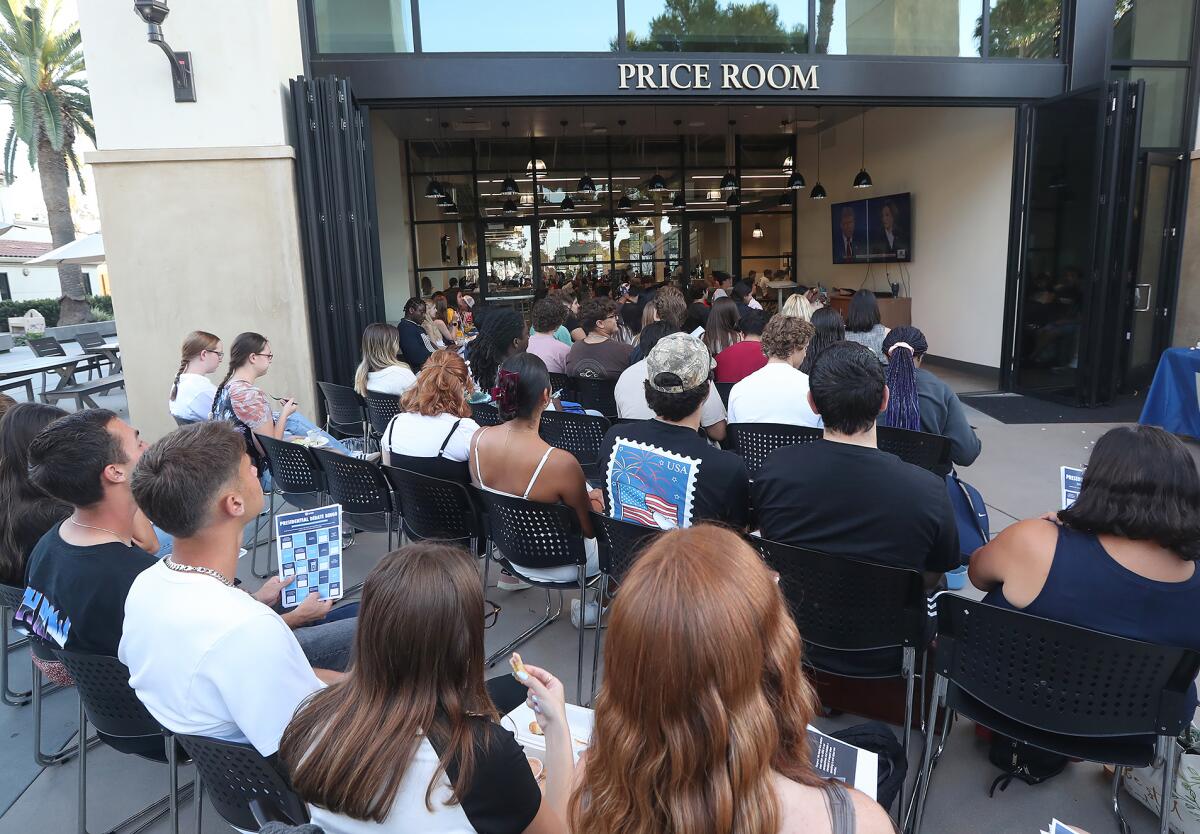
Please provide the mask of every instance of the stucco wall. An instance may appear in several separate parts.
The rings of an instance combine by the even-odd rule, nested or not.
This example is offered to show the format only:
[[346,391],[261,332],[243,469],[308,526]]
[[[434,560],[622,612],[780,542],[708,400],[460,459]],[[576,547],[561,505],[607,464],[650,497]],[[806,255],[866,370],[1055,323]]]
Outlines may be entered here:
[[1190,183],[1183,234],[1182,255],[1176,313],[1172,343],[1178,347],[1194,347],[1200,339],[1200,150],[1193,152],[1189,171]]

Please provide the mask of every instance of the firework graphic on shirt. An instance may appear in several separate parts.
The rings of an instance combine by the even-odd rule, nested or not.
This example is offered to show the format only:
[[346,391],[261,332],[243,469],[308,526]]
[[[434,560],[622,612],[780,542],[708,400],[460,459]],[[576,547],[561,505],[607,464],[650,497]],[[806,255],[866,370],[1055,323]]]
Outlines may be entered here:
[[618,437],[608,466],[607,484],[612,506],[611,517],[663,530],[690,526],[692,519],[692,500],[701,460],[669,452],[662,448]]

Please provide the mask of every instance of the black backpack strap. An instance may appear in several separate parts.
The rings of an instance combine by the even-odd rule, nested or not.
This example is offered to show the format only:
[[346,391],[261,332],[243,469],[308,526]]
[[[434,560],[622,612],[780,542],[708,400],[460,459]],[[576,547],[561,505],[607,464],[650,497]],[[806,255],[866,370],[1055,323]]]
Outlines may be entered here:
[[444,439],[437,453],[437,457],[444,457],[444,451],[462,421],[462,418],[460,418],[454,422],[449,432]]

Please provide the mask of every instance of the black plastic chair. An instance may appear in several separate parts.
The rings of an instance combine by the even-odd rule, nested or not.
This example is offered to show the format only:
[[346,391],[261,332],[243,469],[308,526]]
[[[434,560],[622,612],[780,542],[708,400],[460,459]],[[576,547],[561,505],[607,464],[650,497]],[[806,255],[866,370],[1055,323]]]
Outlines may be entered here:
[[[53,683],[49,685],[45,684],[42,668],[39,664],[58,663],[59,661],[55,653],[57,647],[51,643],[31,632],[23,624],[15,627],[28,638],[31,657],[32,700],[34,727],[33,742],[35,763],[43,767],[62,764],[74,757],[78,752],[78,743],[67,741],[57,752],[47,752],[42,749],[43,709],[43,701],[46,696],[68,687]],[[99,743],[99,738],[89,739],[89,747]],[[84,737],[81,729],[80,738]]]
[[591,480],[597,480],[597,467],[604,437],[610,426],[609,421],[602,417],[555,411],[544,411],[539,426],[539,433],[542,439],[550,445],[569,452],[576,458]]
[[[271,475],[273,494],[268,497],[268,546],[274,537],[275,496],[298,508],[311,509],[328,504],[323,471],[310,450],[304,446],[257,433],[256,438],[264,452]],[[266,573],[257,573],[257,537],[255,537],[251,566],[253,575],[264,578],[271,573],[271,555],[269,547]]]
[[[750,540],[780,577],[779,584],[805,644],[805,662],[813,668],[834,675],[863,679],[902,678],[906,685],[905,714],[902,743],[905,753],[909,752],[918,659],[923,658],[930,634],[926,634],[927,600],[921,571],[887,566],[843,556],[832,555],[754,537]],[[904,794],[902,785],[897,804],[898,819],[904,819]],[[856,667],[861,670],[850,674],[845,670]],[[849,661],[851,665],[841,665],[838,660]]]
[[951,447],[949,439],[939,435],[879,425],[877,429],[877,445],[880,450],[894,454],[906,462],[931,471],[941,476],[948,474],[951,468]]
[[369,434],[369,426],[364,401],[352,388],[327,382],[318,382],[326,407],[326,431],[339,434],[345,437],[361,437],[365,447]]
[[574,390],[572,384],[572,378],[562,373],[557,373],[551,372],[549,375],[551,388],[552,392],[561,392],[560,396],[565,399],[573,402]]
[[[640,553],[663,531],[627,521],[614,519],[604,514],[593,511],[590,515],[598,544],[598,562],[601,576],[600,585],[600,596],[602,600],[608,597],[610,581],[619,584]],[[600,629],[597,627],[593,658],[591,699],[594,700],[597,685],[598,661],[600,646]]]
[[[202,800],[199,782],[179,790],[178,775],[179,757],[173,734],[166,730],[150,715],[129,684],[129,669],[118,659],[107,655],[88,654],[58,649],[54,652],[73,677],[80,697],[80,738],[85,737],[89,721],[104,737],[126,740],[160,740],[163,748],[162,758],[149,753],[136,753],[142,758],[167,763],[170,788],[167,796],[146,807],[113,828],[119,831],[136,822],[156,819],[168,813],[173,831],[178,832],[179,801],[195,794],[196,831],[200,831]],[[86,768],[87,745],[82,745],[79,756],[78,797],[78,833],[86,834],[87,799]]]
[[491,403],[470,403],[471,415],[478,425],[483,426],[500,425],[501,421],[497,407]]
[[393,549],[393,538],[398,510],[391,487],[377,464],[324,449],[312,449],[313,453],[323,472],[327,492],[331,501],[342,506],[344,520],[356,529],[387,533],[387,553]]
[[364,400],[369,423],[372,431],[378,436],[382,436],[392,418],[401,413],[399,397],[395,395],[376,392],[368,390]]
[[29,645],[29,638],[26,636],[10,642],[9,637],[9,626],[13,614],[21,604],[24,594],[23,588],[0,584],[0,700],[10,706],[18,707],[29,703],[32,698],[32,690],[22,692],[12,691],[10,683],[10,667],[9,654]]
[[235,828],[247,831],[257,831],[265,820],[256,817],[252,804],[258,800],[263,816],[278,819],[281,811],[290,823],[308,822],[309,816],[303,800],[295,793],[273,757],[265,758],[252,745],[218,740],[201,736],[180,734],[176,739],[196,764],[198,774],[207,788],[209,800],[223,820]]
[[[512,575],[547,591],[547,606],[544,618],[490,656],[486,662],[491,665],[549,625],[562,613],[562,591],[579,589],[582,616],[585,610],[587,584],[584,540],[574,510],[563,505],[542,503],[480,490],[488,516],[490,538],[499,552],[495,557]],[[550,582],[529,577],[511,563],[515,560],[522,567],[543,570],[549,568],[572,566],[577,568],[577,580]],[[582,698],[584,629],[580,627],[578,637],[577,697]],[[550,590],[559,591],[558,609],[552,613]],[[485,560],[484,587],[487,587],[492,550]]]
[[[76,334],[76,343],[86,352],[101,348],[106,347],[106,342],[105,338],[95,331],[84,331]],[[99,357],[95,361],[96,370],[100,370],[101,366],[107,364],[111,373],[111,364],[107,358]]]
[[752,479],[766,462],[770,454],[777,449],[787,446],[817,441],[823,437],[823,431],[819,429],[785,424],[761,423],[733,423],[728,426],[735,449],[743,458]]
[[392,488],[401,512],[403,532],[412,540],[436,540],[467,544],[473,541],[478,556],[486,553],[487,532],[482,505],[473,489],[467,483],[435,477],[397,466],[382,466],[382,472]]
[[615,396],[616,379],[609,379],[578,377],[571,377],[570,383],[574,396],[574,400],[585,409],[596,411],[610,420],[616,418],[618,414]]
[[728,408],[729,397],[733,386],[735,383],[721,382],[713,382],[724,406]]
[[[1019,741],[1068,757],[1116,766],[1113,787],[1113,811],[1123,832],[1129,830],[1120,811],[1119,797],[1125,767],[1144,767],[1163,754],[1164,766],[1159,831],[1168,834],[1176,764],[1171,745],[1193,717],[1189,692],[1200,668],[1200,653],[1187,649],[1163,647],[1065,624],[946,593],[937,597],[938,639],[933,655],[935,676],[930,716],[942,707]],[[919,833],[930,785],[932,734],[928,734],[917,800],[914,831]]]

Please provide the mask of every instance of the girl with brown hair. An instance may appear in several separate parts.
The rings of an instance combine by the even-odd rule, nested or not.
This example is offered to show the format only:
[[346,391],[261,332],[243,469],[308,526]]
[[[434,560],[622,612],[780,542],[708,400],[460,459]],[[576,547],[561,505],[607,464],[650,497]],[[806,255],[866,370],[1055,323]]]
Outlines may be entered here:
[[195,422],[209,419],[217,389],[207,377],[216,370],[224,356],[220,339],[212,333],[197,330],[188,334],[182,345],[182,358],[169,396],[169,409],[172,415],[182,420]]
[[513,735],[499,725],[495,697],[508,702],[501,707],[509,710],[526,697],[526,689],[506,675],[494,682],[484,682],[484,599],[474,559],[465,551],[442,543],[411,544],[385,556],[365,580],[358,620],[355,657],[345,679],[313,694],[298,710],[281,739],[279,758],[289,770],[293,787],[309,805],[313,823],[338,834],[487,831],[507,834],[560,832],[572,775],[571,737],[566,727],[561,684],[538,667],[525,666],[526,682],[545,730],[547,767],[545,802],[522,750]]
[[596,703],[593,736],[568,807],[572,834],[775,834],[804,831],[808,834],[880,834],[893,831],[890,819],[877,803],[838,782],[821,779],[812,768],[806,728],[816,708],[815,696],[801,668],[801,640],[774,577],[748,543],[727,529],[703,524],[662,534],[636,561],[611,605],[605,653],[605,675]]
[[[465,462],[468,456],[469,442],[480,426],[470,417],[471,411],[466,398],[476,389],[464,361],[454,350],[444,349],[433,352],[412,384],[400,400],[402,412],[391,420],[383,433],[381,447],[383,464],[392,464],[392,455],[422,458],[436,458],[456,462]],[[469,480],[464,465],[458,479]]]
[[711,354],[714,358],[725,349],[741,340],[741,334],[738,328],[739,315],[737,306],[732,298],[724,297],[714,300],[707,321],[702,339]]

